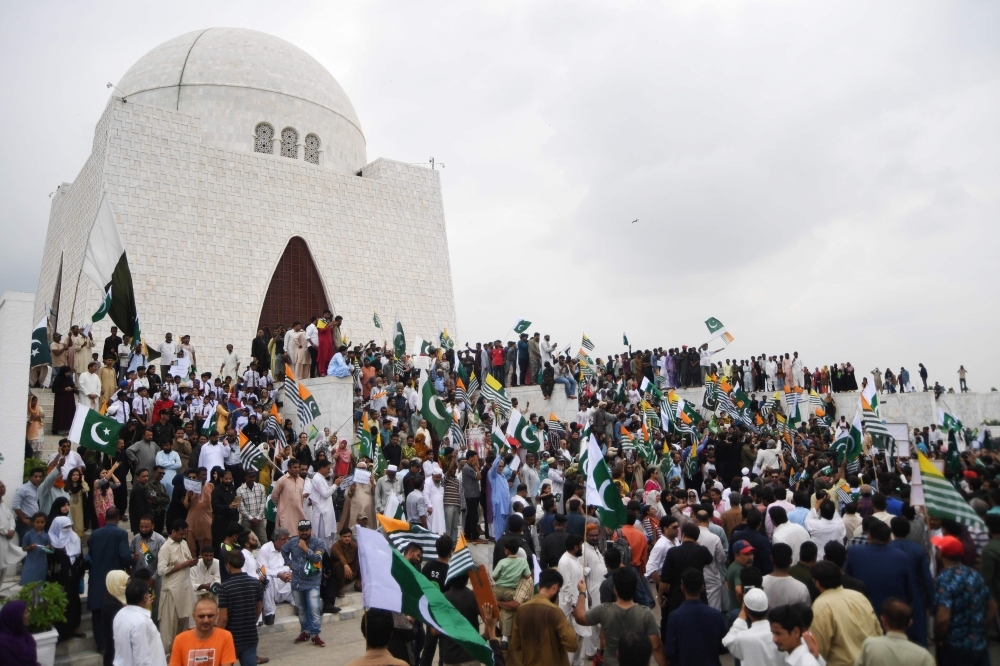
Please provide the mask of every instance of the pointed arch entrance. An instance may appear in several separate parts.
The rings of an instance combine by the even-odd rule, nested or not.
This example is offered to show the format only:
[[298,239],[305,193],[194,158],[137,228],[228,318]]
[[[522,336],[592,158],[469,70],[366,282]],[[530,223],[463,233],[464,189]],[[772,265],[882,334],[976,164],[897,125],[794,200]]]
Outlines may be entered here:
[[305,326],[312,316],[318,316],[329,307],[324,286],[307,245],[302,238],[297,236],[290,239],[275,269],[265,297],[257,328],[269,327],[273,332],[280,323],[289,328],[294,321],[301,321]]

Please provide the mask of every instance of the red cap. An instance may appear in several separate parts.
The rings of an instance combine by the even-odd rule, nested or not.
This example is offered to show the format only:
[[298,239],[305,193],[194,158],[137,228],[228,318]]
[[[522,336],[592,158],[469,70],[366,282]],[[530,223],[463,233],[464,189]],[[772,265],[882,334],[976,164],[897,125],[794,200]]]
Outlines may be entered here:
[[937,536],[931,538],[932,544],[937,547],[943,556],[950,559],[955,559],[964,556],[964,546],[960,540],[952,536]]
[[963,473],[963,477],[973,479],[978,478],[978,474],[975,471],[971,470],[965,470]]

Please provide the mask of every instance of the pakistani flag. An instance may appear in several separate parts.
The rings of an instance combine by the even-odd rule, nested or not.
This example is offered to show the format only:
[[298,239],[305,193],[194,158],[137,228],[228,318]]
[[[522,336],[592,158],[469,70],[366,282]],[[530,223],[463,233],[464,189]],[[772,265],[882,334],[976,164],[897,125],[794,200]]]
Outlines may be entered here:
[[924,455],[917,450],[920,481],[923,491],[927,512],[931,516],[942,519],[946,518],[955,520],[972,530],[981,531],[987,531],[983,522],[960,493]]
[[584,332],[583,332],[581,345],[589,351],[593,351],[595,347],[594,343],[590,339]]
[[729,334],[726,328],[721,321],[711,316],[705,323],[711,336],[710,341],[718,337],[722,337],[726,345],[733,341],[733,335]]
[[586,481],[586,504],[598,507],[602,524],[611,529],[617,529],[624,525],[627,519],[626,511],[617,485],[612,483],[610,471],[595,437],[591,435],[588,440],[587,457],[585,467]]
[[109,312],[112,302],[112,288],[110,284],[101,305],[97,311],[92,316],[92,324],[102,320]]
[[123,241],[121,237],[116,219],[106,195],[101,200],[90,234],[84,257],[82,271],[90,280],[100,288],[104,296],[105,303],[94,316],[103,318],[106,313],[123,334],[127,332],[131,333],[135,340],[140,340],[138,318],[131,274]]
[[640,388],[640,392],[644,394],[651,394],[659,400],[663,400],[663,393],[656,385],[644,376]]
[[615,403],[626,404],[628,401],[628,399],[625,387],[625,380],[623,379],[618,382],[615,390],[613,399]]
[[500,429],[496,420],[494,420],[490,438],[490,445],[494,455],[499,456],[504,454],[511,448],[504,433]]
[[525,447],[526,450],[533,453],[537,453],[541,446],[541,442],[537,429],[533,427],[527,419],[523,417],[518,409],[512,409],[510,415],[506,432],[507,437],[516,439],[519,445]]
[[942,409],[939,410],[938,425],[942,427],[942,429],[949,430],[962,430],[962,422],[957,417]]
[[381,320],[377,313],[377,311],[376,310],[373,314],[373,323],[375,327],[376,328],[381,330],[382,326]]
[[791,392],[791,400],[788,411],[787,424],[790,429],[795,430],[802,421],[801,413],[799,405],[800,399],[800,395],[801,389],[797,388]]
[[425,623],[457,643],[477,661],[490,666],[494,664],[492,649],[464,616],[444,596],[437,585],[424,576],[416,569],[375,530],[359,530],[358,536],[359,556],[362,577],[366,580],[363,590],[363,605],[367,608],[378,608],[408,615]]
[[420,388],[421,401],[420,406],[420,413],[440,437],[447,435],[451,426],[452,420],[447,411],[445,403],[437,396],[433,383],[425,377]]
[[76,410],[68,436],[70,441],[86,448],[96,450],[111,456],[115,456],[119,432],[124,426],[112,418],[106,417],[84,405],[77,404]]
[[207,436],[217,431],[218,415],[217,410],[212,412],[211,416],[204,420],[201,431]]
[[623,331],[623,345],[625,346],[629,346],[629,342],[626,334]]
[[397,358],[403,358],[406,353],[406,344],[405,337],[402,325],[397,314],[395,320],[393,344],[394,344],[394,353]]
[[531,325],[532,322],[528,320],[522,318],[517,320],[512,327],[513,331],[520,335],[521,334],[526,332]]
[[831,447],[835,454],[835,461],[838,465],[846,460],[849,467],[852,466],[857,467],[862,451],[862,426],[860,413],[856,411],[851,427],[848,431],[841,431],[841,433],[833,443]]
[[51,352],[48,340],[48,333],[47,316],[43,316],[34,329],[33,329],[31,341],[31,359],[30,363],[31,367],[42,365],[46,365],[51,363]]

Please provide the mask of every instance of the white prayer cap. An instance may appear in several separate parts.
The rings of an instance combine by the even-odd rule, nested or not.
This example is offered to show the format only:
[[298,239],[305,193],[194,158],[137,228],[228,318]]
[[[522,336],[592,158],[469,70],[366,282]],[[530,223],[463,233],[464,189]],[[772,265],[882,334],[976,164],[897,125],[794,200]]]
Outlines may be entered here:
[[438,465],[435,464],[432,469],[432,475],[439,476],[443,474],[442,468]]
[[357,468],[360,469],[367,469],[367,464],[364,462],[360,462],[357,464]]
[[741,471],[742,475],[747,476],[745,475],[749,475],[750,471],[747,467],[743,467]]
[[387,472],[396,472],[397,470],[397,466],[395,465],[391,465],[391,464],[386,467]]

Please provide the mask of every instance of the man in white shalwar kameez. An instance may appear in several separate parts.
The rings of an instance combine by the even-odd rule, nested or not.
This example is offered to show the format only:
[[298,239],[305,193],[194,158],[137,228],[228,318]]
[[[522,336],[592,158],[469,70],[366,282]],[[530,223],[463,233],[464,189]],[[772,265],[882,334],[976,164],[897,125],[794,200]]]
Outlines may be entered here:
[[[557,568],[563,579],[563,584],[558,595],[558,604],[560,609],[568,619],[576,634],[581,648],[585,645],[593,631],[592,627],[579,625],[573,617],[573,611],[576,605],[579,594],[578,587],[579,582],[585,579],[584,570],[579,558],[582,552],[582,539],[577,535],[570,535],[566,541],[567,550],[560,558]],[[585,649],[578,648],[576,652],[568,654],[571,666],[580,666],[584,665]]]
[[[588,593],[587,610],[600,605],[600,586],[608,572],[603,557],[598,549],[598,536],[599,532],[597,524],[588,524],[586,530],[587,539],[582,545],[582,552],[579,560],[584,572],[584,578],[587,584]],[[579,650],[583,654],[584,663],[592,663],[593,658],[600,646],[600,632],[592,627],[590,636],[583,636]]]
[[271,541],[267,542],[260,550],[257,556],[257,562],[262,572],[268,578],[268,583],[263,592],[263,614],[265,624],[273,624],[277,604],[286,602],[294,604],[294,598],[291,587],[291,568],[287,566],[281,553],[281,549],[289,539],[290,534],[287,529],[278,527],[274,530]]
[[430,477],[425,480],[423,491],[423,496],[429,512],[428,518],[428,529],[437,534],[444,534],[447,529],[444,507],[444,491],[442,483],[443,473],[441,467],[435,464],[432,468]]
[[337,531],[337,520],[332,497],[336,491],[336,485],[328,481],[326,475],[331,471],[331,463],[327,460],[319,463],[319,467],[311,480],[312,487],[309,492],[309,496],[312,507],[312,514],[313,534],[325,543],[328,553],[336,539]]

